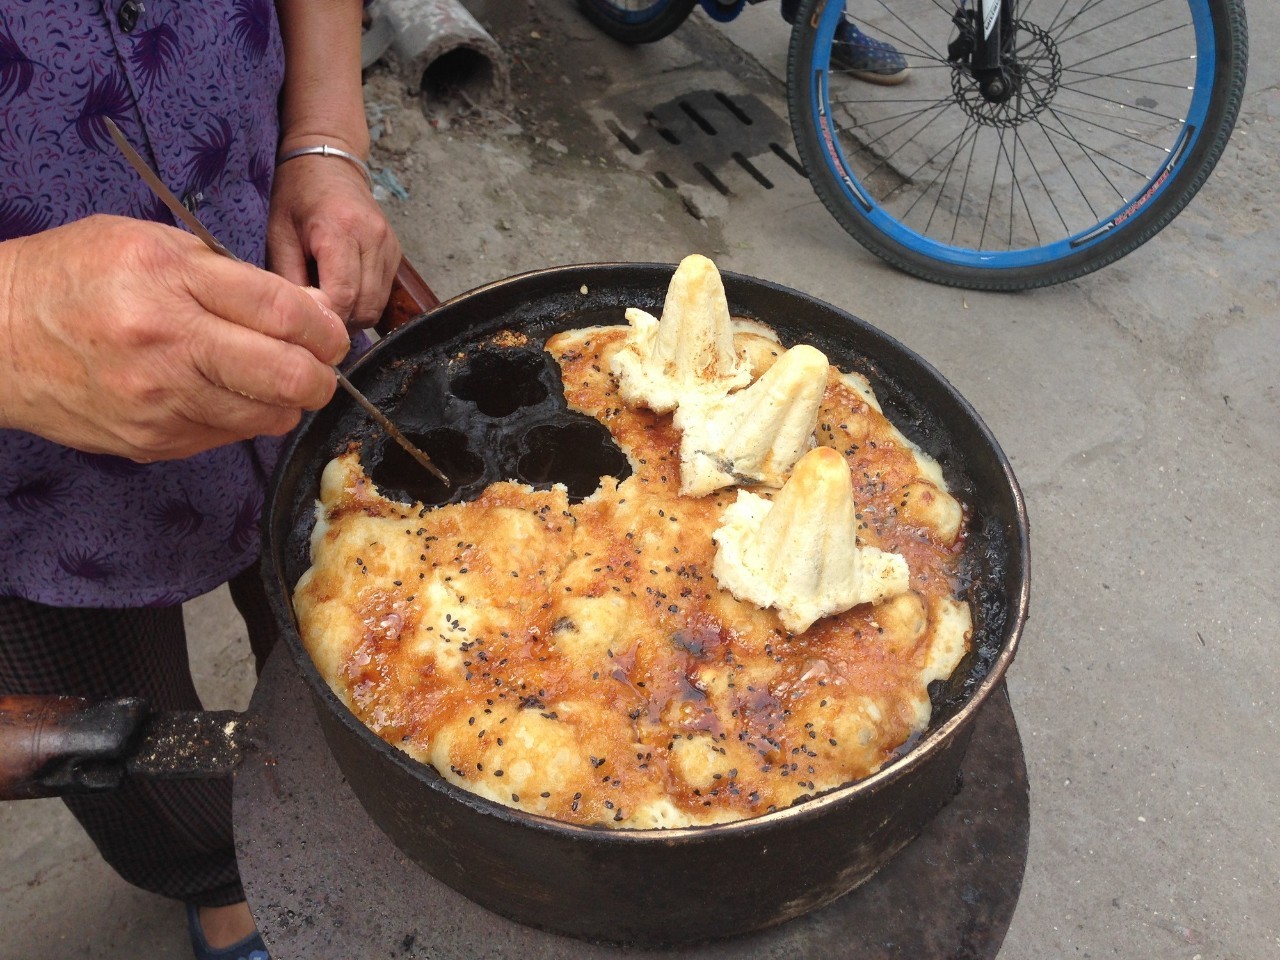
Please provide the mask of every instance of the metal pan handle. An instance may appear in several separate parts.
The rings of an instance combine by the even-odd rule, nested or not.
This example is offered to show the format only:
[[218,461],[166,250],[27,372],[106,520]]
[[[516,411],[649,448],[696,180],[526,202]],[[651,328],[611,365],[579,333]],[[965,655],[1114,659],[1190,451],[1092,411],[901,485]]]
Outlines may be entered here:
[[118,786],[125,772],[125,757],[149,710],[146,701],[139,699],[89,700],[73,697],[0,695],[0,800],[25,799],[109,790]]
[[158,780],[217,778],[232,775],[249,752],[256,749],[256,718],[236,711],[152,711],[142,698],[92,700],[74,697],[0,695],[0,801],[90,793],[116,789],[125,777]]

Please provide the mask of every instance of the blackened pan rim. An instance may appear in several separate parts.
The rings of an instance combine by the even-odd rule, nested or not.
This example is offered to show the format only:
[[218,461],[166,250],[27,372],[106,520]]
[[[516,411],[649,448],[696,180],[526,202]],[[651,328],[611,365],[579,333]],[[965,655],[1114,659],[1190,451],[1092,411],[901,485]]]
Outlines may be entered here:
[[[476,812],[538,831],[567,835],[592,843],[676,846],[765,831],[822,815],[860,795],[883,789],[924,764],[968,724],[1002,681],[1015,656],[1027,614],[1029,591],[1029,535],[1025,501],[1007,456],[974,407],[933,365],[893,336],[841,308],[782,284],[721,270],[735,317],[733,286],[755,291],[763,289],[812,303],[876,341],[913,369],[910,373],[943,393],[969,429],[975,430],[984,448],[979,452],[1001,477],[1000,498],[1008,500],[1010,533],[1001,541],[1008,550],[1006,581],[1011,577],[1017,590],[1008,592],[1006,614],[1000,631],[983,642],[999,650],[949,718],[925,732],[907,753],[891,760],[878,772],[779,810],[744,819],[706,826],[636,829],[572,824],[497,803],[445,780],[430,764],[421,762],[376,735],[346,707],[321,676],[301,642],[292,608],[291,589],[283,569],[283,544],[275,544],[278,515],[293,516],[281,482],[285,466],[310,444],[307,432],[321,412],[309,414],[282,453],[270,495],[264,559],[274,567],[265,571],[271,604],[285,629],[287,642],[310,687],[337,719],[374,751],[392,759],[419,782]],[[349,371],[353,379],[386,356],[395,359],[397,343],[440,313],[473,314],[470,301],[526,286],[553,285],[553,293],[535,293],[534,302],[575,295],[585,285],[590,296],[600,273],[613,280],[602,288],[631,291],[623,280],[653,276],[668,279],[676,264],[632,262],[573,263],[536,269],[485,284],[448,299],[430,315],[421,316],[382,339]],[[466,326],[477,342],[502,329],[520,329],[519,321],[500,323],[487,315]],[[893,358],[861,350],[858,354],[878,369]],[[530,340],[544,341],[549,331],[536,320],[529,326]],[[462,333],[449,333],[441,342],[453,343]],[[892,386],[899,377],[882,372]]]

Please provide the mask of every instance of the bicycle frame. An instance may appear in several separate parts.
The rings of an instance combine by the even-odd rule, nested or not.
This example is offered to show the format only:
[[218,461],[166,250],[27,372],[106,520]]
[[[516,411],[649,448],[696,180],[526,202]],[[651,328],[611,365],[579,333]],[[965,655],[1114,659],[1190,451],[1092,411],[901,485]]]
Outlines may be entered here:
[[976,7],[970,8],[964,0],[960,0],[952,20],[959,30],[959,36],[948,46],[948,59],[958,63],[968,62],[984,99],[993,103],[1003,103],[1012,97],[1018,87],[1018,78],[1011,74],[1005,63],[1005,44],[1015,36],[1013,3],[1002,0],[976,0]]
[[[967,0],[958,0],[953,21],[961,33],[948,50],[952,61],[968,63],[984,98],[991,103],[1002,103],[1011,98],[1018,88],[1018,78],[1011,74],[1005,62],[1006,42],[1011,42],[1015,34],[1013,2],[1002,0],[974,0],[975,6],[970,8]],[[700,6],[709,17],[719,22],[728,22],[737,18],[746,5],[761,3],[765,0],[700,0]]]

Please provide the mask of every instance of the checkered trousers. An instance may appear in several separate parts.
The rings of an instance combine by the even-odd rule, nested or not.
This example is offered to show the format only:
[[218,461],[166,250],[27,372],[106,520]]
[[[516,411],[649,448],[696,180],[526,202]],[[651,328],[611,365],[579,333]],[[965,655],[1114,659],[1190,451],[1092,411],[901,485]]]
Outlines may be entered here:
[[[12,597],[0,597],[0,692],[94,698],[144,697],[155,710],[202,710],[191,676],[181,606],[135,609],[55,608]],[[111,866],[127,881],[148,891],[196,905],[217,906],[243,901],[232,837],[230,780],[151,781],[126,779],[120,787],[110,792],[65,798],[65,803]],[[232,594],[249,627],[249,635],[260,667],[275,637],[274,626],[255,566],[232,582]]]

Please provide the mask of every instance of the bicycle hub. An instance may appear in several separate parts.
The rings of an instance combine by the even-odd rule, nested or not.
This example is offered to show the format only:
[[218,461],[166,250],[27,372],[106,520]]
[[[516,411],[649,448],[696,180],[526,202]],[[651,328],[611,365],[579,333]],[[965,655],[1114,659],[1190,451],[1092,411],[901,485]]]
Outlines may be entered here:
[[997,29],[991,37],[984,37],[978,12],[970,7],[955,10],[952,20],[959,33],[948,45],[948,61],[967,70],[977,82],[979,92],[985,101],[992,104],[1005,103],[1016,93],[1019,83],[1019,73],[1015,68],[1015,56],[1012,49],[1013,30],[1007,30],[1003,36]]

